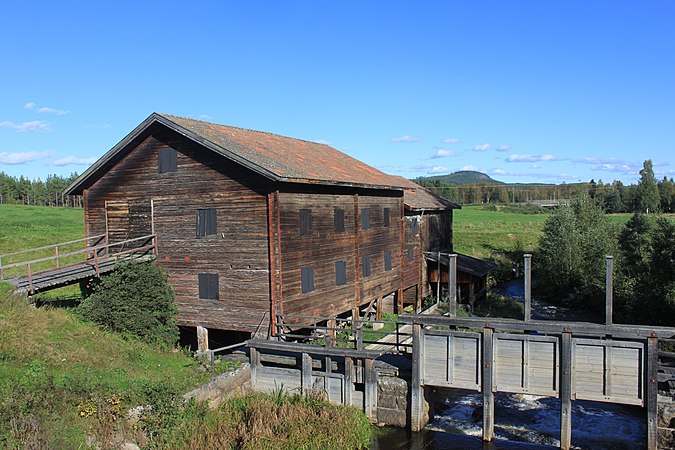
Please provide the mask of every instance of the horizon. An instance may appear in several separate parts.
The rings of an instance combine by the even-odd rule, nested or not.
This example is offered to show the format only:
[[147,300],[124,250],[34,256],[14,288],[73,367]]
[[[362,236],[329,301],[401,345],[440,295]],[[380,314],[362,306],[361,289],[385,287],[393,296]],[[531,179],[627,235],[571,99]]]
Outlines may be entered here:
[[475,170],[506,183],[566,184],[594,181],[637,183],[644,159],[652,159],[656,179],[674,177],[675,133],[675,36],[669,31],[675,12],[672,2],[566,2],[562,4],[491,1],[473,4],[391,2],[323,4],[309,2],[236,4],[204,3],[198,8],[170,2],[136,4],[126,1],[94,6],[72,2],[54,4],[14,3],[6,5],[2,55],[6,70],[0,73],[3,101],[0,105],[0,172],[33,179],[84,171],[154,111],[325,143],[387,173],[412,178]]

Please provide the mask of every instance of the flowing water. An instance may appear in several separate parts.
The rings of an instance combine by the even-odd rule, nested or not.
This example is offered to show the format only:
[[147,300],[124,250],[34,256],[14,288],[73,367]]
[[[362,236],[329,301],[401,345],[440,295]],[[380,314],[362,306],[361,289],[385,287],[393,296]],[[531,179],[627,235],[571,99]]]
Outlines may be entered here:
[[[407,430],[384,428],[373,441],[371,448],[380,450],[391,449],[546,449],[559,447],[560,415],[560,403],[558,399],[531,395],[495,393],[495,442],[487,444],[482,442],[482,393],[457,390],[446,390],[445,397],[437,401],[434,418],[422,433],[413,433]],[[645,447],[646,437],[646,418],[643,408],[623,405],[576,400],[572,402],[572,444],[574,448],[600,450],[640,449]],[[600,322],[603,318],[596,313],[550,305],[532,298],[532,319],[537,320],[562,320]],[[504,284],[499,288],[499,293],[518,299],[525,298],[522,278]]]

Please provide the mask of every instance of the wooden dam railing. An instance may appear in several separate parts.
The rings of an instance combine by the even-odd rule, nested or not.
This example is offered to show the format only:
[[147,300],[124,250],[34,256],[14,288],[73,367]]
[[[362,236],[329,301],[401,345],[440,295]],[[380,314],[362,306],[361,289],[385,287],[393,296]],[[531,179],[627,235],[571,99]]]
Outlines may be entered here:
[[[108,242],[108,236],[104,234],[66,242],[0,255],[0,280],[9,282],[16,285],[21,284],[28,293],[32,293],[37,290],[36,283],[37,278],[49,284],[52,280],[54,285],[59,284],[64,277],[74,280],[78,277],[78,268],[83,276],[93,271],[96,276],[100,276],[101,272],[111,270],[111,262],[123,257],[150,252],[156,253],[157,246],[156,235],[152,234],[112,243]],[[84,243],[82,248],[72,249],[73,245]],[[47,257],[42,255],[53,253]]]

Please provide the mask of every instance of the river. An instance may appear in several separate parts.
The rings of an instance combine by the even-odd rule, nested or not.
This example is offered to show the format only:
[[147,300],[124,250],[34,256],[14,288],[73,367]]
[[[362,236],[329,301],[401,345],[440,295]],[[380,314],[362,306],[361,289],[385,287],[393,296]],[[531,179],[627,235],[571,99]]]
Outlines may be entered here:
[[[495,394],[495,442],[487,444],[482,443],[482,394],[477,392],[453,390],[442,399],[438,399],[436,406],[437,413],[422,433],[414,433],[401,429],[383,428],[374,439],[371,448],[380,450],[399,449],[542,449],[557,448],[559,444],[560,416],[560,403],[559,399],[528,395],[499,393]],[[642,408],[616,404],[575,400],[572,404],[572,444],[574,448],[598,450],[645,449],[646,437],[645,413]],[[537,320],[562,320],[600,322],[604,318],[593,312],[550,305],[534,297],[532,301],[532,319]],[[524,299],[523,278],[505,283],[497,289],[499,293],[518,299]]]

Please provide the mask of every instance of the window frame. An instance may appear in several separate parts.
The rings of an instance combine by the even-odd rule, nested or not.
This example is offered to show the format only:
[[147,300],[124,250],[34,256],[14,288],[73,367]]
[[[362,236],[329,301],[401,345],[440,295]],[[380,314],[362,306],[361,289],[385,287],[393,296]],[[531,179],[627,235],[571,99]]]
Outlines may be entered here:
[[200,300],[219,300],[219,273],[198,273],[198,296]]
[[336,286],[341,286],[347,284],[347,272],[346,261],[340,260],[335,262],[335,282]]
[[213,236],[217,235],[217,208],[201,208],[197,210],[196,237],[199,238]]
[[171,173],[175,173],[177,170],[177,150],[171,147],[163,147],[159,149],[158,156],[158,174]]
[[304,294],[312,292],[315,290],[314,277],[314,266],[306,266],[301,268],[301,293]]

